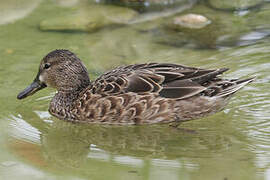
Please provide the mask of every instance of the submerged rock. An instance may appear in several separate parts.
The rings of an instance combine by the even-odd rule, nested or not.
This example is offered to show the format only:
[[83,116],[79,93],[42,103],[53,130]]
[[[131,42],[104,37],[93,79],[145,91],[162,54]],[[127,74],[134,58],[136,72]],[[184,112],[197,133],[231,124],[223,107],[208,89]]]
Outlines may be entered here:
[[206,26],[212,22],[204,16],[197,14],[185,14],[187,15],[178,16],[174,18],[173,17],[173,21],[171,25],[176,29],[188,28],[193,29],[200,29]]
[[174,36],[179,36],[175,39],[178,41],[177,45],[186,45],[190,43],[196,43],[195,47],[206,48],[215,48],[216,34],[214,33],[216,29],[217,28],[215,24],[211,26],[211,22],[209,19],[202,15],[196,14],[187,14],[175,17],[166,25],[169,31],[165,32]]
[[132,24],[145,22],[163,18],[172,16],[176,14],[180,13],[186,10],[191,8],[193,5],[193,3],[189,3],[181,6],[176,6],[172,8],[170,8],[160,11],[149,12],[145,13],[141,13],[140,15],[130,22]]
[[[174,15],[190,8],[198,1],[196,0],[142,0],[134,1],[126,0],[121,1],[109,0],[98,0],[94,2],[87,1],[83,0],[68,0],[67,2],[63,0],[54,0],[58,6],[65,7],[67,12],[72,12],[66,15],[43,20],[40,24],[40,29],[44,31],[74,31],[93,32],[104,27],[109,26],[121,25],[134,24],[146,22],[155,20]],[[146,13],[140,13],[133,9],[138,4],[143,7],[152,8],[156,5],[163,7],[158,9],[147,11],[143,11]],[[125,6],[127,7],[120,7]]]
[[192,4],[198,0],[103,0],[103,2],[117,5],[124,6],[137,10],[141,12],[158,11],[162,11],[166,9],[178,7],[183,6],[185,6],[189,4]]
[[208,4],[212,7],[216,9],[225,10],[243,10],[258,6],[258,5],[262,4],[264,0],[208,0]]
[[89,5],[78,10],[72,14],[67,16],[48,19],[43,20],[40,24],[40,29],[46,31],[76,31],[93,32],[104,27],[114,25],[123,25],[127,24],[139,14],[131,9],[127,8],[108,5],[104,6],[100,5]]
[[213,49],[217,48],[221,46],[231,46],[238,45],[238,42],[241,36],[246,33],[251,32],[251,28],[248,26],[248,22],[246,18],[241,16],[237,16],[231,13],[219,11],[214,10],[202,5],[200,5],[186,13],[193,13],[195,12],[199,14],[188,14],[176,17],[166,22],[164,27],[159,36],[158,41],[159,43],[166,44],[179,47],[204,48],[208,48]]
[[197,3],[198,0],[98,0],[99,2],[103,2],[103,3],[116,5],[123,6],[133,9],[141,13],[140,14],[140,15],[134,19],[131,23],[131,24],[135,23],[139,23],[149,21],[166,17],[171,16],[184,11],[185,10],[190,9],[193,5]]

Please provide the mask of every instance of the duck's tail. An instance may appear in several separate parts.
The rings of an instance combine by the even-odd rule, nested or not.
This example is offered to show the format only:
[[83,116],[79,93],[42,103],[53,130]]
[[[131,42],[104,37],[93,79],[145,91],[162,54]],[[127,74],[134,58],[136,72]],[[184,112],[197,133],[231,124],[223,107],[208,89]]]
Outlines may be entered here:
[[252,77],[250,78],[239,80],[232,80],[233,83],[234,84],[226,88],[217,94],[216,97],[227,97],[232,95],[243,87],[256,79],[256,77]]

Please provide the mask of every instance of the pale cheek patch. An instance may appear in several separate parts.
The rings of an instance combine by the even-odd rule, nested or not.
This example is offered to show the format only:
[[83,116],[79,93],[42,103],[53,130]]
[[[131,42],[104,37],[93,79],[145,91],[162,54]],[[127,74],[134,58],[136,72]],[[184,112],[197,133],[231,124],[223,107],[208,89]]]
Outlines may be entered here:
[[54,86],[49,80],[46,74],[40,74],[39,77],[39,81],[46,84],[48,87],[54,87]]
[[39,80],[40,82],[44,82],[44,77],[41,75],[39,75]]

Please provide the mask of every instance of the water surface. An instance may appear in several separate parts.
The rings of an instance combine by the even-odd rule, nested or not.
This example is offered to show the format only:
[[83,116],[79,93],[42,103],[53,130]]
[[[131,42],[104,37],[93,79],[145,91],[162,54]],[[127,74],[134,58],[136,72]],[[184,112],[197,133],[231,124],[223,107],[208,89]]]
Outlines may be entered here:
[[[42,20],[57,17],[66,17],[79,7],[73,7],[72,0],[66,7],[61,6],[61,1],[40,1],[34,5],[31,1],[24,1],[32,5],[23,7],[26,11],[10,20],[5,20],[0,27],[0,110],[0,179],[62,179],[73,180],[96,179],[145,179],[149,180],[168,179],[182,179],[237,180],[241,179],[250,180],[270,179],[270,97],[269,92],[270,46],[268,14],[270,10],[270,5],[266,3],[258,9],[232,12],[211,9],[201,1],[181,13],[197,12],[212,17],[216,13],[215,17],[220,18],[218,22],[229,25],[220,29],[215,26],[202,35],[211,34],[216,35],[208,41],[204,38],[187,34],[183,35],[168,30],[166,23],[171,19],[167,17],[141,23],[136,23],[125,26],[107,27],[92,33],[77,31],[41,31],[38,26]],[[54,89],[46,89],[22,101],[16,99],[16,94],[34,79],[41,58],[50,51],[59,48],[68,49],[76,53],[82,60],[89,70],[90,78],[94,79],[103,72],[119,65],[154,61],[176,63],[207,68],[227,67],[231,70],[224,76],[236,78],[240,77],[257,76],[257,80],[235,95],[225,110],[213,116],[185,123],[178,129],[163,125],[118,127],[118,126],[85,125],[73,124],[61,121],[51,116],[47,111],[49,102],[54,93]]]

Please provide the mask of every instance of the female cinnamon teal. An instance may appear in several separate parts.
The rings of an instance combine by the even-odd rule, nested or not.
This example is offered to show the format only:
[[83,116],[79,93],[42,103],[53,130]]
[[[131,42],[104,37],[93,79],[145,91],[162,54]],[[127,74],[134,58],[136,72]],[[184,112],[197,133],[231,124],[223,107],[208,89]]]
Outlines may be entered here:
[[228,70],[227,68],[215,69],[210,70],[185,66],[176,64],[162,63],[156,63],[138,64],[119,67],[102,75],[93,82],[90,81],[88,74],[87,69],[76,55],[68,50],[54,50],[44,57],[41,62],[38,73],[32,84],[20,93],[17,98],[22,99],[48,86],[58,89],[57,92],[50,103],[49,112],[57,118],[73,122],[101,123],[112,124],[143,124],[162,123],[181,122],[198,118],[215,113],[223,109],[232,95],[241,88],[253,80],[252,78],[242,80],[234,79],[233,80],[223,79],[219,77],[222,73]]

